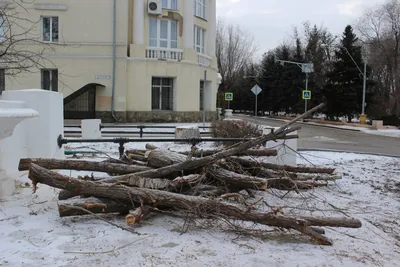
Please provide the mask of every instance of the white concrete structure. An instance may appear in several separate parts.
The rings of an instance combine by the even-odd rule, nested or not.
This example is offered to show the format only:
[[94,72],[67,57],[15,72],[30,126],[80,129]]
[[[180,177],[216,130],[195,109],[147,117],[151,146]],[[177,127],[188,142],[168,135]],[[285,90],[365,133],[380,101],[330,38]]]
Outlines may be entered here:
[[200,131],[198,126],[194,125],[195,126],[176,126],[175,131],[175,138],[178,139],[196,139],[201,138],[201,136]]
[[[276,149],[279,155],[272,157],[268,157],[267,162],[275,164],[284,165],[290,165],[294,166],[297,165],[297,157],[298,139],[290,139],[286,140],[268,141],[266,146],[267,148]],[[274,128],[276,130],[280,128],[278,127],[261,126],[266,128],[263,129],[263,134],[268,134],[271,132],[271,128]],[[288,134],[291,135],[297,135],[297,131]]]
[[225,109],[225,116],[223,116],[227,119],[231,119],[233,116],[233,110],[231,109]]
[[[46,66],[39,71],[21,75],[16,79],[5,79],[5,90],[15,90],[33,87],[62,92],[65,102],[65,118],[86,119],[102,118],[103,122],[114,121],[113,116],[122,122],[172,121],[187,122],[202,121],[201,111],[203,106],[207,113],[207,118],[216,117],[216,107],[217,89],[220,82],[215,54],[216,30],[216,0],[96,0],[67,1],[63,0],[41,0],[39,4],[37,1],[26,1],[12,8],[12,12],[16,12],[27,19],[18,21],[18,26],[26,22],[25,28],[31,28],[30,23],[40,21],[39,25],[31,30],[33,35],[54,46],[44,53],[49,61],[42,62]],[[35,42],[21,42],[22,49],[40,49]],[[152,2],[161,5],[152,12],[150,6]],[[205,82],[203,75],[207,70]]]
[[39,157],[64,158],[64,150],[59,148],[57,144],[57,137],[64,134],[63,115],[63,99],[61,93],[38,89],[29,89],[27,90],[7,91],[3,92],[2,100],[17,101],[22,101],[26,103],[27,107],[31,108],[39,112],[40,117],[29,120],[24,123],[26,135],[30,157]]
[[33,89],[31,90],[24,90],[3,92],[2,99],[0,102],[0,198],[3,198],[13,193],[15,184],[14,183],[16,177],[18,177],[18,163],[21,158],[35,158],[39,157],[50,158],[64,158],[64,149],[57,146],[57,137],[63,133],[63,100],[61,93]]
[[19,156],[26,156],[27,146],[26,139],[24,135],[17,131],[15,133],[15,129],[18,125],[21,130],[25,127],[21,122],[27,119],[38,117],[39,113],[33,109],[27,108],[23,102],[0,100],[0,200],[10,195],[14,192],[15,185],[14,180],[16,177],[16,164],[18,164]]
[[102,137],[101,128],[101,120],[99,119],[94,119],[90,120],[82,120],[81,123],[82,138],[85,139],[99,139]]

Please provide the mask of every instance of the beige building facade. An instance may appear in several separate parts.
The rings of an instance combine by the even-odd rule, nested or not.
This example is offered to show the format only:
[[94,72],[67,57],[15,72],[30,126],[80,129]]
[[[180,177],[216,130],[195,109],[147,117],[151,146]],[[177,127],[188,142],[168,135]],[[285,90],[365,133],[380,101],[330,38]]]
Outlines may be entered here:
[[[52,49],[46,49],[44,53],[45,61],[37,71],[22,73],[15,77],[4,76],[2,90],[14,90],[30,88],[39,88],[62,92],[64,96],[64,115],[66,119],[101,118],[105,121],[134,122],[165,122],[169,121],[188,122],[201,121],[204,108],[208,120],[216,117],[216,105],[217,89],[220,82],[215,54],[216,18],[216,0],[47,0],[36,0],[23,6],[28,21],[39,21],[30,31],[30,35],[38,37],[43,44],[31,42],[20,43],[21,49],[37,51],[48,45]],[[16,10],[22,7],[10,5],[5,10]]]

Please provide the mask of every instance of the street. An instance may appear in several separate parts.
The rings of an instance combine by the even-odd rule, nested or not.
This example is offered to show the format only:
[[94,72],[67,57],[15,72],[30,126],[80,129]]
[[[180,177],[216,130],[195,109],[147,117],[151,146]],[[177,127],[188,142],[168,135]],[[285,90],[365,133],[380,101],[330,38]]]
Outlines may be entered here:
[[[307,149],[319,149],[336,150],[350,152],[357,152],[387,155],[400,156],[400,138],[383,136],[368,134],[361,132],[343,129],[320,126],[301,123],[295,123],[294,125],[303,127],[298,132],[299,137],[298,144],[298,148]],[[246,120],[250,122],[255,122],[261,125],[267,125],[273,127],[277,127],[282,126],[285,122],[277,120],[265,118],[256,118],[247,116],[235,115],[235,117]]]

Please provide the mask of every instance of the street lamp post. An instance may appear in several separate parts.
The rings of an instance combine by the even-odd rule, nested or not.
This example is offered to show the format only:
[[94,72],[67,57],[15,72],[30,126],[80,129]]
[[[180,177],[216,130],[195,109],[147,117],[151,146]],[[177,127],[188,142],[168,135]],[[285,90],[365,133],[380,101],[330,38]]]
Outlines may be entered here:
[[[285,63],[298,65],[302,71],[302,72],[306,74],[305,89],[307,92],[308,90],[308,75],[313,72],[313,63],[304,63],[289,61],[284,60],[280,60],[275,58],[275,62],[280,62],[283,67]],[[303,112],[307,112],[307,99],[305,99],[305,111]]]
[[[366,80],[367,76],[366,72],[367,68],[367,61],[365,55],[363,59],[364,63],[364,71],[362,71],[346,47],[342,46],[339,48],[343,48],[351,59],[363,77],[363,85],[362,100],[361,113],[360,118],[360,122],[361,124],[365,124],[367,115],[365,113],[365,109],[366,103],[365,105],[366,97]],[[322,47],[326,46],[326,44],[322,44]]]
[[[364,67],[363,82],[363,86],[362,103],[362,114],[360,115],[365,116],[363,119],[365,124],[366,117],[365,110],[365,106],[366,90],[366,75],[367,77],[366,73],[367,65],[366,60],[364,60]],[[361,122],[361,117],[360,120]]]

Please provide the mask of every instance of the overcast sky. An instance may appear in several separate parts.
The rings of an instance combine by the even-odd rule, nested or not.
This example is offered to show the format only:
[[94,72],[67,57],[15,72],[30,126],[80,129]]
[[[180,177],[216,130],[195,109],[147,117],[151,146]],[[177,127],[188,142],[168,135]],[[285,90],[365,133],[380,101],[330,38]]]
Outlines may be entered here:
[[288,39],[292,36],[294,26],[299,26],[300,30],[302,22],[309,20],[312,25],[323,26],[327,27],[333,34],[341,35],[346,25],[354,23],[360,16],[366,8],[386,2],[386,0],[217,0],[217,16],[224,18],[227,22],[240,25],[243,28],[251,32],[255,38],[259,48],[258,55],[279,45],[283,40]]

